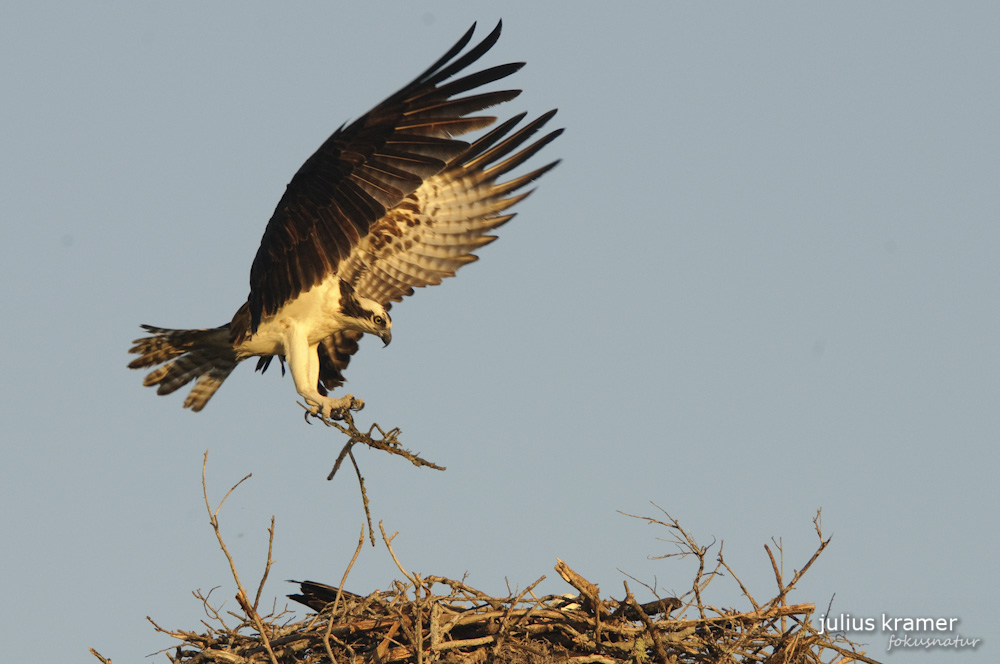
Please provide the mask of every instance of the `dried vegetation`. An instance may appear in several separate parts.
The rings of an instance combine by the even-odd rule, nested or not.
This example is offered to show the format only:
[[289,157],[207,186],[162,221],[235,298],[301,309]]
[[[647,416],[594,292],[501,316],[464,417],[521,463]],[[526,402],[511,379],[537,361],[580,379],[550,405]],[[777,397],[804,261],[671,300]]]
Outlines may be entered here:
[[[388,589],[361,596],[318,583],[302,582],[299,594],[290,596],[316,611],[304,618],[277,603],[261,614],[260,602],[271,566],[275,520],[271,521],[267,563],[252,599],[246,591],[220,532],[218,514],[226,499],[248,476],[235,485],[213,511],[209,502],[203,467],[204,500],[219,544],[230,564],[240,611],[224,611],[209,593],[194,592],[207,617],[196,630],[167,629],[150,620],[156,630],[180,641],[163,654],[175,664],[242,663],[433,664],[599,664],[750,663],[791,664],[875,662],[844,637],[815,631],[813,603],[788,604],[787,597],[831,541],[822,534],[820,514],[813,520],[819,544],[809,560],[786,581],[783,572],[783,553],[780,541],[765,546],[778,591],[765,602],[754,598],[723,558],[721,545],[701,546],[674,518],[661,509],[657,517],[628,515],[659,527],[675,550],[662,558],[694,558],[698,565],[690,589],[682,595],[638,603],[627,580],[618,599],[602,596],[596,586],[559,559],[554,569],[574,591],[565,595],[538,596],[533,592],[544,576],[524,589],[493,598],[459,580],[408,572],[396,557],[391,540],[379,523],[381,538],[403,576]],[[399,447],[396,430],[381,433],[378,440],[357,430],[349,415],[342,424],[326,422],[351,436],[329,477],[349,457],[358,475],[369,525],[361,530],[356,551],[341,580],[342,588],[367,536],[375,543],[363,480],[350,448],[358,442],[404,457],[419,466],[438,467]],[[705,594],[713,580],[727,576],[736,582],[747,605],[744,609],[712,606]],[[655,589],[632,578],[654,597]],[[106,664],[112,662],[93,649],[93,655]]]

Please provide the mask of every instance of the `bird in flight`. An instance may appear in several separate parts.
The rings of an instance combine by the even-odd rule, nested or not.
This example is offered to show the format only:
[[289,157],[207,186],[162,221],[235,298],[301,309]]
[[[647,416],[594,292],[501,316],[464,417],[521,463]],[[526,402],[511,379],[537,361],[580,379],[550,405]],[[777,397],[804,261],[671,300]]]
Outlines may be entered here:
[[257,356],[257,370],[264,372],[275,357],[290,369],[297,391],[313,414],[333,418],[364,404],[350,394],[334,399],[327,395],[346,381],[342,375],[365,333],[379,337],[387,346],[391,339],[390,304],[414,293],[414,288],[437,284],[477,258],[473,252],[497,238],[489,233],[515,216],[507,210],[531,193],[524,188],[556,165],[558,160],[524,174],[501,180],[563,132],[561,128],[536,138],[556,110],[522,124],[526,113],[515,115],[469,143],[455,137],[493,126],[498,118],[477,113],[517,97],[521,90],[480,91],[482,87],[516,73],[524,63],[509,63],[458,76],[497,43],[502,23],[480,43],[462,53],[472,38],[475,24],[446,54],[414,80],[355,121],[336,130],[293,176],[267,225],[251,267],[249,297],[226,325],[203,329],[172,329],[141,325],[151,335],[135,340],[129,352],[138,356],[127,365],[135,370],[154,367],[142,381],[163,396],[195,381],[182,406],[200,412],[239,362]]

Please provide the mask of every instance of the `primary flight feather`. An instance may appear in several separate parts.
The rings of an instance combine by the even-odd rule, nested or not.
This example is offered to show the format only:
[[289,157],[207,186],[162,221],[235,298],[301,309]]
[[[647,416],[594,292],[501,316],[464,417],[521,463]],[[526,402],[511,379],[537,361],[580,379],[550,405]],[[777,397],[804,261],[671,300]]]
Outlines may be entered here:
[[217,328],[186,330],[141,326],[152,335],[137,339],[129,352],[138,355],[128,366],[135,369],[155,367],[142,382],[166,395],[194,381],[183,406],[199,412],[239,362],[258,356],[257,369],[264,371],[275,356],[288,365],[297,390],[313,413],[327,418],[361,406],[350,394],[334,399],[326,395],[344,383],[343,373],[365,332],[390,343],[392,322],[387,310],[418,287],[436,284],[476,258],[473,252],[496,238],[488,233],[514,216],[507,210],[530,193],[523,188],[559,163],[554,162],[507,180],[500,180],[563,132],[560,128],[536,139],[536,134],[556,114],[554,110],[522,125],[522,112],[470,143],[455,137],[492,126],[498,118],[477,113],[517,97],[519,90],[477,91],[520,70],[524,63],[503,64],[456,78],[495,44],[502,28],[500,23],[482,42],[462,54],[471,39],[475,25],[447,53],[413,81],[354,122],[335,131],[293,176],[269,221],[251,267],[249,297],[228,323]]

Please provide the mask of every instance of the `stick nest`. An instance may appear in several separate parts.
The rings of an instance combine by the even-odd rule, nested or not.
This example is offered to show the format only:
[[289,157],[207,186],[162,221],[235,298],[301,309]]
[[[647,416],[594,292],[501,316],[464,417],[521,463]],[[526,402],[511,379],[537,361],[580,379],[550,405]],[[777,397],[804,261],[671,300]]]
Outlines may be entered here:
[[[393,551],[392,540],[379,523],[382,540],[406,581],[396,581],[390,589],[363,596],[307,580],[291,598],[310,607],[315,613],[299,619],[286,605],[280,608],[276,600],[266,615],[258,608],[271,567],[275,525],[270,519],[267,564],[251,601],[221,534],[218,513],[228,497],[249,475],[233,486],[213,511],[205,481],[206,453],[202,468],[205,505],[219,544],[230,565],[240,611],[224,610],[206,594],[195,591],[207,617],[198,630],[170,630],[148,618],[156,630],[181,642],[163,652],[175,664],[221,663],[410,664],[663,664],[696,663],[843,664],[861,662],[877,664],[842,635],[818,632],[813,625],[815,608],[813,603],[788,604],[787,596],[831,541],[822,534],[819,512],[813,520],[819,544],[809,560],[786,582],[781,540],[765,546],[778,591],[767,601],[757,601],[722,556],[723,543],[702,546],[662,508],[658,517],[626,515],[666,529],[665,541],[677,549],[659,558],[694,558],[698,565],[691,587],[681,597],[659,597],[655,588],[629,577],[657,599],[639,604],[626,580],[619,599],[603,596],[596,586],[559,559],[555,569],[575,593],[539,596],[533,592],[544,576],[522,591],[495,598],[456,579],[407,573]],[[731,577],[749,606],[742,609],[713,607],[704,594],[715,578]],[[355,553],[341,580],[342,588],[368,537],[375,543],[367,508],[368,528],[362,527]],[[351,440],[339,456],[338,466],[356,442],[371,445],[371,432],[360,434],[349,420]],[[400,455],[395,431],[380,432],[386,451]],[[92,654],[104,664],[112,662],[91,648]]]
[[[560,560],[555,569],[576,592],[565,595],[537,596],[532,592],[544,576],[523,591],[496,598],[455,579],[402,572],[407,581],[396,581],[390,589],[361,596],[318,583],[302,582],[299,593],[288,596],[317,612],[299,619],[286,607],[263,616],[238,592],[236,599],[243,611],[224,612],[199,591],[194,595],[201,600],[209,620],[201,623],[208,629],[196,631],[164,629],[151,620],[156,630],[178,639],[182,644],[165,651],[170,661],[179,664],[305,663],[376,664],[395,662],[410,664],[570,664],[777,663],[792,664],[874,662],[843,636],[817,632],[813,625],[814,604],[787,604],[784,597],[830,541],[821,537],[817,552],[788,585],[781,580],[780,564],[767,546],[779,587],[778,595],[763,604],[745,593],[753,609],[748,611],[710,606],[701,597],[709,583],[727,571],[742,586],[721,557],[721,544],[713,565],[705,566],[710,547],[700,548],[673,519],[663,520],[641,517],[676,530],[679,555],[695,556],[701,564],[691,589],[681,598],[663,598],[640,604],[625,581],[623,600],[600,596],[597,587]],[[391,538],[382,535],[391,553]],[[362,530],[358,550],[366,536]],[[105,663],[111,662],[94,652]]]

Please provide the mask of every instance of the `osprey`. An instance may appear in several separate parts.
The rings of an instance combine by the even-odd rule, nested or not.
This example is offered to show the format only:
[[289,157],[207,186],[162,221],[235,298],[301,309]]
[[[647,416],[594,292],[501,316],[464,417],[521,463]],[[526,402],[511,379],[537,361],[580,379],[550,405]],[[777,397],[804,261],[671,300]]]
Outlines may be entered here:
[[455,78],[496,44],[503,24],[499,24],[483,41],[463,54],[476,26],[420,76],[348,126],[342,125],[303,165],[289,183],[268,224],[251,267],[249,297],[227,324],[215,328],[181,330],[142,325],[152,335],[135,340],[129,352],[138,355],[128,366],[134,369],[155,367],[142,382],[166,395],[195,380],[182,406],[199,412],[237,365],[247,358],[258,357],[257,370],[264,372],[275,356],[290,369],[297,390],[313,414],[330,417],[364,404],[349,394],[335,399],[326,395],[344,383],[343,374],[364,333],[375,335],[387,345],[391,339],[390,306],[419,287],[437,284],[477,257],[472,252],[497,238],[489,233],[513,217],[507,210],[531,192],[520,190],[559,163],[554,162],[506,181],[499,181],[563,132],[559,129],[529,143],[555,113],[555,109],[519,127],[526,114],[516,115],[470,143],[455,137],[491,126],[498,118],[475,113],[515,98],[521,90],[476,91],[521,69],[523,62],[501,65]]

